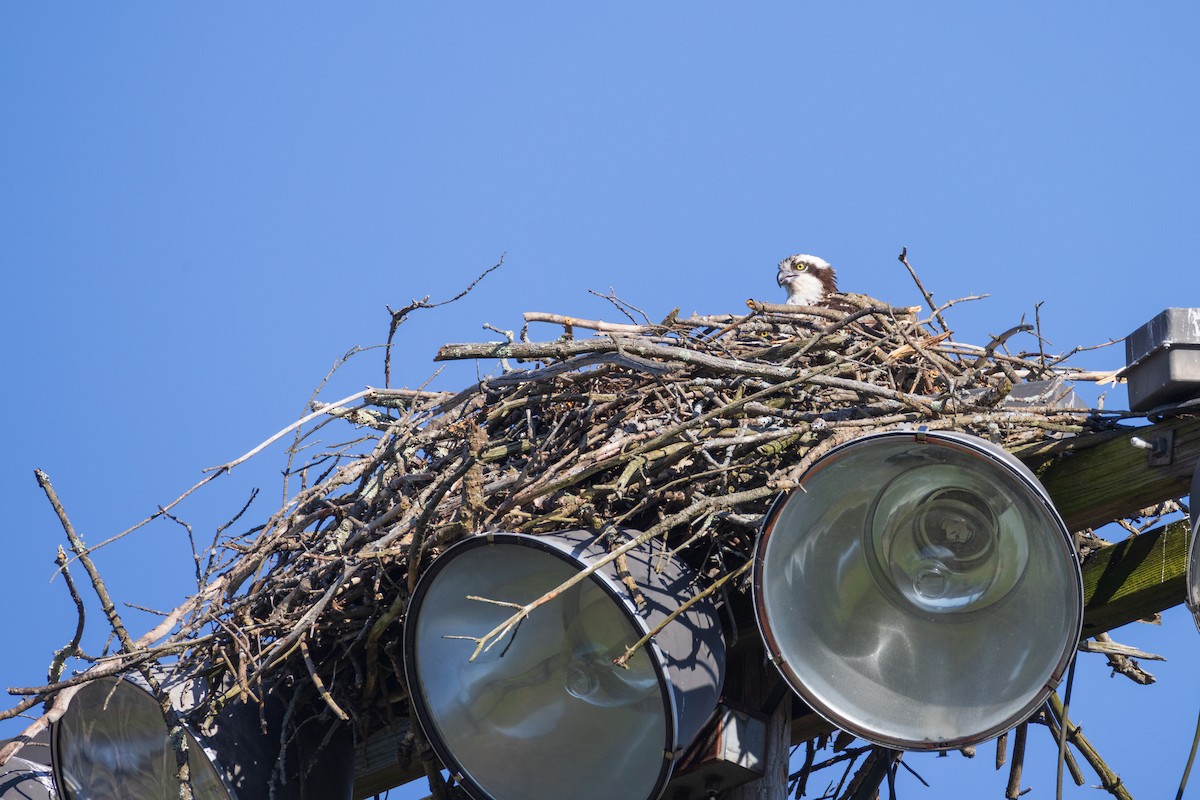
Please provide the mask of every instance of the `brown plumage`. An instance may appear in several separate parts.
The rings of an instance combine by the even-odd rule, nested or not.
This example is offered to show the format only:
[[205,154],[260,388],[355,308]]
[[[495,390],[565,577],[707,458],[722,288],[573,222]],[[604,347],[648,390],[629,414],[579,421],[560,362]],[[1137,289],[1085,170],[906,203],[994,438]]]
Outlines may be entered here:
[[805,254],[795,254],[784,259],[778,264],[777,284],[787,290],[786,305],[820,305],[831,295],[837,292],[836,271],[827,261],[816,256]]

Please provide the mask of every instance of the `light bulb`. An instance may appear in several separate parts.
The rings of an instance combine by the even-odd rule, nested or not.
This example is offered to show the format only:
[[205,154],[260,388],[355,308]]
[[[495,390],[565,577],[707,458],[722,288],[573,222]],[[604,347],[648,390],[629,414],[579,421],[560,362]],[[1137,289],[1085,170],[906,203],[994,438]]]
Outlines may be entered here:
[[890,482],[880,493],[871,510],[864,536],[868,537],[867,551],[874,554],[873,569],[886,594],[923,611],[937,614],[974,611],[998,601],[1019,581],[1024,568],[1024,546],[998,547],[1001,538],[1014,542],[1023,538],[1023,528],[1005,512],[1006,501],[990,487],[951,465],[925,465],[909,470]]
[[643,650],[638,650],[625,666],[614,663],[637,638],[637,632],[600,592],[589,594],[590,602],[574,609],[567,624],[564,639],[569,650],[563,674],[564,685],[568,694],[596,706],[611,707],[628,705],[642,700],[658,690],[658,677],[648,657]]
[[1000,567],[995,545],[998,533],[995,516],[982,497],[960,489],[944,489],[931,492],[895,522],[900,529],[891,535],[890,559],[892,580],[907,600],[922,609],[937,612],[961,610],[979,601],[995,581]]

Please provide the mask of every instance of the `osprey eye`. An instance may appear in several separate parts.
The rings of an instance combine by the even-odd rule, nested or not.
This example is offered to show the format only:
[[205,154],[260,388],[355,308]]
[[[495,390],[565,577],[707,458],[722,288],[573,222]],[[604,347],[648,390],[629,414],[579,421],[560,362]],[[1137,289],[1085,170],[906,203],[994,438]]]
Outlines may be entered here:
[[804,271],[807,269],[808,265],[802,262],[798,264],[797,264],[795,268],[799,271]]

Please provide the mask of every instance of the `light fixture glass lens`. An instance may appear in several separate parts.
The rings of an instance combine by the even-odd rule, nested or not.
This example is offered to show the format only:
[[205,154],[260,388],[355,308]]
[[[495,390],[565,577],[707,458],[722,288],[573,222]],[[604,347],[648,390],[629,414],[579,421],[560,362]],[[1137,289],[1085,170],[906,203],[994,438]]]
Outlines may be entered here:
[[[60,782],[59,790],[67,800],[174,800],[180,795],[175,752],[169,741],[169,729],[158,704],[150,694],[125,679],[103,678],[87,684],[74,698],[55,728],[55,763]],[[193,796],[197,800],[231,800],[221,780],[196,740],[187,733]]]
[[[460,769],[490,797],[499,800],[552,800],[567,797],[589,800],[649,796],[664,768],[664,751],[668,738],[666,686],[645,648],[639,650],[623,669],[612,662],[643,635],[622,606],[593,580],[583,580],[521,622],[517,630],[470,663],[475,642],[446,636],[481,636],[513,614],[513,607],[468,599],[471,595],[505,603],[528,603],[577,574],[578,566],[534,547],[500,543],[459,552],[434,575],[421,602],[412,654],[417,679],[411,689],[427,708],[427,720]],[[551,767],[538,769],[530,759]]]
[[882,435],[860,439],[828,455],[801,478],[801,487],[774,511],[760,544],[754,583],[760,623],[791,684],[806,701],[838,726],[877,743],[906,750],[937,749],[982,741],[1027,718],[1059,679],[1074,650],[1081,624],[1082,594],[1078,563],[1064,527],[1031,477],[1023,477],[1005,454],[933,439],[919,443],[914,435]]
[[864,534],[870,539],[867,549],[882,590],[924,611],[946,613],[978,610],[999,600],[1011,590],[1025,570],[1029,547],[1020,522],[1007,517],[1012,507],[979,473],[946,464],[929,464],[903,472],[884,487],[872,507]]

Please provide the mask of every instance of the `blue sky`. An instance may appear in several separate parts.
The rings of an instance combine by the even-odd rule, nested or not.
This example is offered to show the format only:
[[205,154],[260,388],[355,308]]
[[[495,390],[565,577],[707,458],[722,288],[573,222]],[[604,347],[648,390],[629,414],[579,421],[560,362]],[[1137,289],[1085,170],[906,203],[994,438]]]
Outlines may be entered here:
[[[950,311],[958,337],[976,342],[1042,309],[1043,332],[1057,350],[1122,338],[1167,305],[1197,305],[1200,8],[1187,3],[993,4],[631,4],[362,4],[334,6],[155,4],[0,7],[0,249],[10,302],[0,324],[9,360],[6,446],[0,460],[9,494],[5,531],[4,685],[35,684],[73,629],[73,610],[60,581],[50,581],[61,532],[32,475],[46,469],[80,532],[93,543],[136,523],[198,480],[201,468],[230,460],[296,418],[334,361],[351,347],[384,341],[390,305],[452,296],[505,253],[505,265],[460,303],[416,316],[401,330],[393,384],[417,386],[432,375],[437,344],[495,338],[482,324],[516,329],[526,309],[613,318],[612,307],[587,293],[610,289],[651,314],[738,311],[746,298],[780,300],[773,265],[790,252],[818,253],[838,267],[842,288],[909,305],[920,299],[896,257],[902,246],[938,300],[985,292],[991,297]],[[1173,610],[1162,627],[1118,630],[1116,639],[1168,655],[1148,689],[1108,676],[1102,658],[1080,661],[1075,715],[1138,797],[1173,793],[1200,698],[1193,679],[1200,641],[1185,612]],[[184,529],[163,522],[97,554],[115,596],[150,607],[173,608],[192,587]],[[279,500],[282,450],[274,448],[178,509],[203,538],[262,487],[250,517],[264,518]],[[1002,796],[1003,774],[992,773],[988,746],[976,761],[911,757],[933,788],[900,785],[915,797]],[[380,351],[367,351],[338,372],[324,394],[328,400],[382,382]],[[1030,798],[1054,796],[1048,736],[1026,771]],[[1081,355],[1076,364],[1106,370],[1124,363],[1120,345]],[[456,365],[434,383],[452,389],[475,377],[474,365]],[[92,649],[100,649],[103,627],[97,608],[88,619]],[[1105,398],[1110,408],[1126,403],[1119,388]],[[391,796],[421,797],[417,784]],[[135,630],[150,618],[128,611]]]

